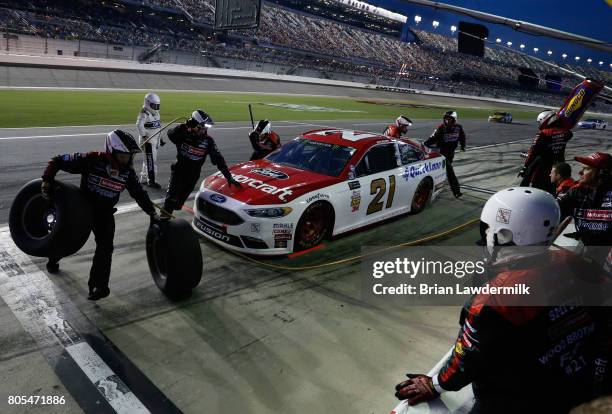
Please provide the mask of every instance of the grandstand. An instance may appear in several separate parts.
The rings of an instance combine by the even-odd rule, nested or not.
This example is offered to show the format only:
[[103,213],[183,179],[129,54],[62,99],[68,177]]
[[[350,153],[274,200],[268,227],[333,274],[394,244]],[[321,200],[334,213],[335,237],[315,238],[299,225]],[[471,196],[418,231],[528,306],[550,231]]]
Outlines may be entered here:
[[[252,67],[252,62],[274,66],[276,72],[408,87],[416,87],[483,96],[506,97],[545,104],[558,104],[560,92],[546,90],[545,82],[541,81],[536,91],[520,88],[516,80],[521,68],[532,70],[542,81],[546,75],[561,79],[563,87],[572,87],[578,79],[527,55],[493,46],[486,47],[485,58],[458,53],[456,38],[407,26],[406,17],[352,0],[316,0],[308,3],[295,0],[276,0],[263,3],[259,29],[213,33],[214,0],[54,0],[18,1],[20,0],[0,0],[0,26],[6,42],[2,49],[8,53],[26,53],[24,35],[28,35],[45,42],[45,47],[34,48],[42,54],[64,54],[64,49],[49,49],[47,39],[60,39],[79,43],[68,55],[136,59],[145,50],[160,44],[165,50],[154,58],[166,62],[224,67]],[[558,64],[565,69],[610,82],[612,74],[587,65]],[[86,42],[106,43],[106,54],[85,47]],[[131,48],[132,53],[126,53],[125,48]]]

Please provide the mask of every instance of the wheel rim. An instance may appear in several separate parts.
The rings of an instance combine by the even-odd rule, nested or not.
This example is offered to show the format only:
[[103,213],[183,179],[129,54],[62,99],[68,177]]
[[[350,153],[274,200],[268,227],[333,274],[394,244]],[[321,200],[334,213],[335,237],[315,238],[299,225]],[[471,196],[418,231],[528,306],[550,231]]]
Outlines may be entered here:
[[421,182],[417,188],[413,199],[412,206],[412,210],[419,210],[423,208],[426,204],[429,198],[429,186],[425,182]]
[[40,195],[33,197],[27,201],[22,211],[21,219],[23,229],[29,238],[37,240],[41,240],[49,236],[53,231],[57,222],[57,215],[54,205]]
[[326,223],[322,216],[323,211],[319,207],[308,212],[304,219],[304,221],[300,228],[298,236],[302,243],[309,245],[315,245],[322,241],[327,231]]

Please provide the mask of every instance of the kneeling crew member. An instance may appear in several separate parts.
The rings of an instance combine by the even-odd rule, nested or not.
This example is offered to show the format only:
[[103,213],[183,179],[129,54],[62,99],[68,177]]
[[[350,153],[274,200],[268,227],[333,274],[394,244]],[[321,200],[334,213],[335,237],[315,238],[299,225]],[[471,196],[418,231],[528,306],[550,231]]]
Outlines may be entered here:
[[172,164],[170,180],[164,204],[164,211],[161,217],[165,219],[175,210],[180,210],[188,197],[195,187],[200,175],[201,169],[208,155],[227,180],[229,185],[241,186],[234,180],[227,166],[212,137],[208,134],[208,130],[215,122],[203,111],[198,109],[192,113],[192,117],[184,123],[172,128],[168,133],[169,140],[177,146],[177,161]]
[[[133,168],[133,155],[141,152],[134,137],[128,133],[120,130],[115,130],[106,135],[105,152],[76,153],[56,156],[50,160],[42,176],[43,182],[41,188],[43,197],[48,198],[53,197],[52,184],[57,172],[61,170],[74,174],[81,174],[80,189],[93,208],[93,230],[96,246],[89,278],[89,300],[95,301],[108,296],[110,292],[108,285],[110,276],[115,227],[114,212],[121,193],[125,188],[136,201],[142,210],[154,220],[158,219],[153,205],[147,193],[142,187]],[[54,273],[59,270],[59,258],[49,258],[47,265],[49,272]]]
[[412,125],[412,121],[404,115],[400,115],[396,120],[394,124],[387,126],[383,133],[384,135],[398,139],[404,134],[407,133],[408,127]]
[[271,122],[268,120],[260,120],[254,129],[248,136],[254,151],[251,156],[250,160],[255,160],[263,158],[281,146],[280,138],[278,134],[272,130]]

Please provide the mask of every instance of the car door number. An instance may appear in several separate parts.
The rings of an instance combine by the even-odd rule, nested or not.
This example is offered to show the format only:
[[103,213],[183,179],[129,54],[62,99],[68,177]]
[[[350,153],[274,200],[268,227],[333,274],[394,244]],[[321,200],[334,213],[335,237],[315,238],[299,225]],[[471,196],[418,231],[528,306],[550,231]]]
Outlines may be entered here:
[[369,204],[367,210],[366,215],[368,215],[382,211],[383,207],[388,208],[392,207],[394,197],[396,181],[394,175],[389,175],[389,193],[387,197],[386,204],[382,200],[386,192],[387,184],[386,180],[383,178],[379,178],[372,181],[370,187],[370,195],[376,195]]

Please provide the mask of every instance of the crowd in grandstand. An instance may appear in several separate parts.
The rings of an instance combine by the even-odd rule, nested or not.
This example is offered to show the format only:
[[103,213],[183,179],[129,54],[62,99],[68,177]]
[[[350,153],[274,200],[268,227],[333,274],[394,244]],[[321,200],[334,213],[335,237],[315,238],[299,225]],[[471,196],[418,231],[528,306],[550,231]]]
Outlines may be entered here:
[[[399,38],[269,3],[263,3],[259,29],[231,32],[221,47],[210,48],[206,39],[210,37],[214,16],[214,0],[142,0],[125,2],[121,5],[89,0],[39,0],[35,1],[5,0],[0,3],[0,25],[3,30],[52,38],[102,41],[114,44],[150,46],[163,43],[170,49],[212,53],[217,56],[254,61],[279,63],[297,68],[306,67],[331,72],[342,72],[374,78],[397,78],[400,66],[402,78],[448,89],[459,88],[463,91],[473,89],[475,93],[487,93],[488,88],[515,85],[519,68],[529,68],[542,78],[544,74],[564,75],[561,71],[527,55],[494,47],[487,47],[484,58],[458,53],[456,38],[413,28],[416,41],[403,43]],[[607,81],[612,80],[611,72],[602,72],[593,67],[581,66],[578,70]],[[563,75],[565,86],[571,86],[576,80]],[[565,64],[566,69],[576,70],[576,66]]]

